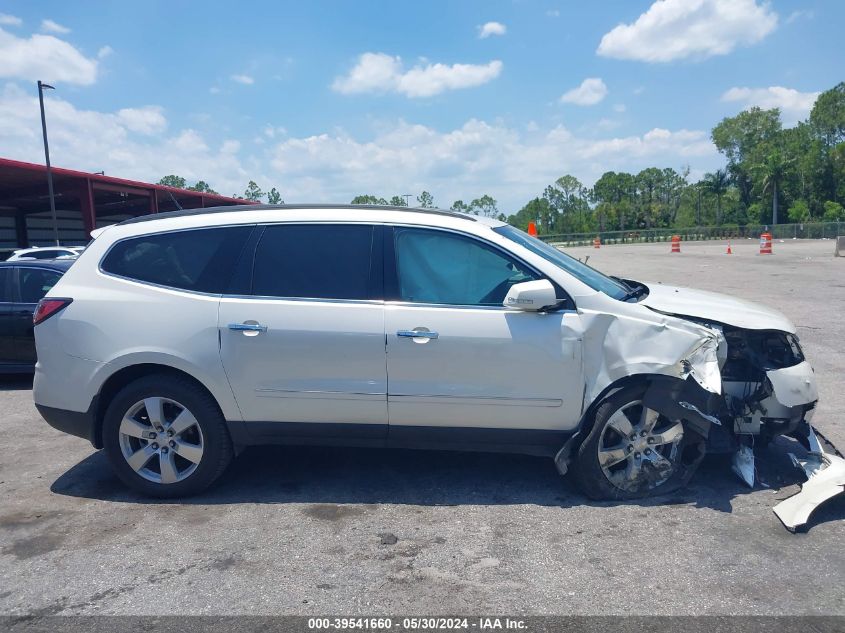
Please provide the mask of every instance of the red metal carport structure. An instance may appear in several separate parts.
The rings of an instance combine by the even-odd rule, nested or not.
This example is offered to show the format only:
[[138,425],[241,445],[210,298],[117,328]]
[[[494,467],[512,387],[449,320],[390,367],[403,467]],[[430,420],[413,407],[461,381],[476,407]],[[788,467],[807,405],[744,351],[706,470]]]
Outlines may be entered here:
[[[108,176],[52,167],[60,241],[66,245],[85,244],[94,228],[114,223],[130,217],[173,210],[243,204],[248,201],[236,198],[181,189]],[[53,243],[52,227],[45,165],[36,164],[0,158],[0,247],[24,247],[32,245],[48,245]]]

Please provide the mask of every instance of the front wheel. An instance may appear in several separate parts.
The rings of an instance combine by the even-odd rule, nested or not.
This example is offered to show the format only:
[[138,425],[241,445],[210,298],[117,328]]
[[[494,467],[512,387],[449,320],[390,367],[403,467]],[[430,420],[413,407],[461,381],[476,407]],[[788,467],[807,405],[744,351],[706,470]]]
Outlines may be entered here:
[[593,499],[632,499],[669,492],[686,484],[691,478],[704,455],[704,438],[687,428],[682,421],[669,419],[655,411],[643,406],[642,401],[646,386],[634,386],[619,390],[607,398],[596,410],[593,427],[576,454],[574,474],[579,487]]
[[172,497],[192,495],[202,491],[217,479],[231,460],[233,449],[222,414],[213,398],[199,386],[181,377],[160,375],[142,378],[128,385],[115,396],[107,409],[103,424],[103,442],[112,466],[119,478],[130,487],[143,494],[158,497]]

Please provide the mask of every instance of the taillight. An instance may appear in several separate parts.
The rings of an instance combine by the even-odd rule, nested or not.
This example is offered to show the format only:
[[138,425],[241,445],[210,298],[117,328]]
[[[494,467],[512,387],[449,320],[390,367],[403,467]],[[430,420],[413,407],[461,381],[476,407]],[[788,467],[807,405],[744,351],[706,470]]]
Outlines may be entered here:
[[44,298],[38,303],[33,316],[33,324],[38,325],[72,303],[73,299],[67,298]]

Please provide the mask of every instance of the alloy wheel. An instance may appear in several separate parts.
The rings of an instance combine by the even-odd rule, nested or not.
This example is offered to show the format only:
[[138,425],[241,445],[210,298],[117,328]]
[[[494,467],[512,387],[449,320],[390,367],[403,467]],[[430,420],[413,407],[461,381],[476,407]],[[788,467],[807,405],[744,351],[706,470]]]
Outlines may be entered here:
[[667,481],[677,470],[681,463],[682,450],[679,445],[684,433],[682,421],[671,420],[644,406],[639,399],[623,405],[612,414],[606,422],[598,444],[598,460],[604,475],[612,485],[626,492],[642,492],[656,488]]
[[124,415],[119,426],[119,445],[124,458],[133,471],[148,481],[161,484],[170,484],[182,481],[191,476],[201,462],[204,448],[204,438],[198,421],[185,406],[171,399],[160,397],[149,397],[134,404]]

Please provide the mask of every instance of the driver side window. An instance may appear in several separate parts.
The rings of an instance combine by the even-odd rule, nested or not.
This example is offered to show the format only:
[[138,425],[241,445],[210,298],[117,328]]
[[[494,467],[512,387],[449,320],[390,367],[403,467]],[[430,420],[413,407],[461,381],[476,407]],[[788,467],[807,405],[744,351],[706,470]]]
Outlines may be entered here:
[[496,249],[475,239],[443,231],[397,227],[395,231],[395,245],[399,300],[416,303],[479,306],[500,306],[511,286],[518,283],[540,279],[537,275],[518,262]]

